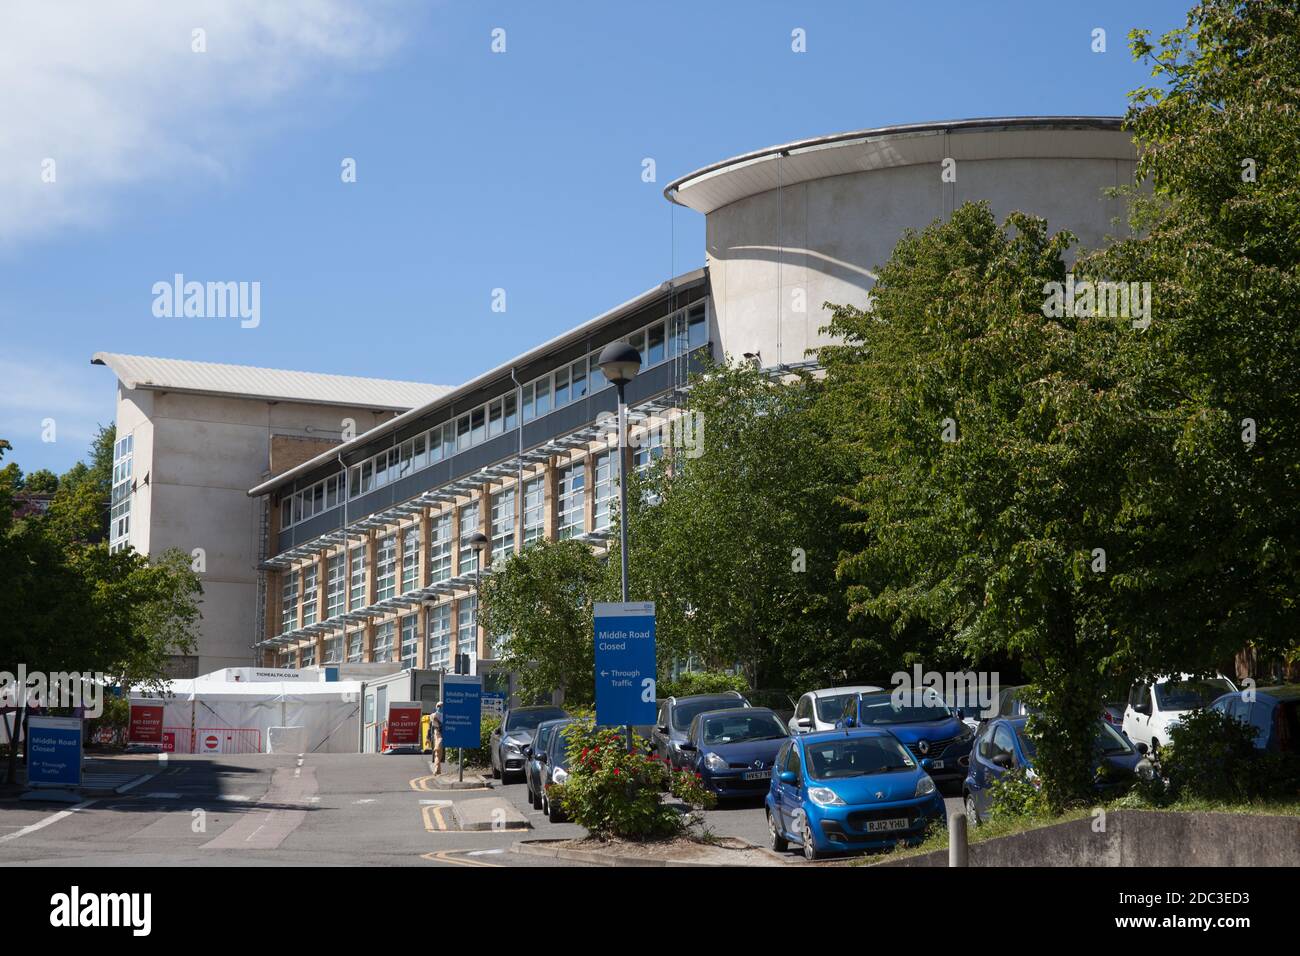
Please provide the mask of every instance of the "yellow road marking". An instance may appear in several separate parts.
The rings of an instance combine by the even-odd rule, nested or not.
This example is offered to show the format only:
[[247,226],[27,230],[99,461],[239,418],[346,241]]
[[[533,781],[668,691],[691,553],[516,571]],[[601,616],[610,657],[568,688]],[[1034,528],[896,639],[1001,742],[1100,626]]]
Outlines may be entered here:
[[427,832],[438,832],[448,830],[445,818],[442,814],[443,805],[426,805],[421,808],[424,825]]
[[430,853],[421,854],[421,858],[432,861],[465,866],[501,868],[503,865],[476,860],[451,858],[448,854],[467,852],[471,852],[466,850],[444,850]]

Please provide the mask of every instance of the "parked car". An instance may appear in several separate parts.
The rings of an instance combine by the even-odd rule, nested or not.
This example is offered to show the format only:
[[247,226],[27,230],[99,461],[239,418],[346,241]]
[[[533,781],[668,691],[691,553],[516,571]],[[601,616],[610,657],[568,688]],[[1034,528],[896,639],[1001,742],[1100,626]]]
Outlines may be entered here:
[[688,766],[701,776],[703,784],[720,798],[738,798],[762,796],[768,791],[775,755],[789,735],[787,726],[774,711],[768,708],[741,707],[724,710],[707,711],[694,718],[681,749],[688,757]]
[[541,771],[541,804],[539,808],[545,813],[549,821],[553,823],[563,822],[565,815],[559,803],[550,799],[551,789],[554,785],[563,783],[567,780],[569,767],[568,742],[564,729],[577,721],[571,720],[564,722],[552,732],[545,752],[540,755]]
[[1246,700],[1247,692],[1237,691],[1221,696],[1211,704],[1211,708],[1248,724],[1255,730],[1255,746],[1260,749],[1300,755],[1300,685],[1285,685],[1254,689],[1254,701]]
[[1123,733],[1123,723],[1126,701],[1122,700],[1108,700],[1103,702],[1102,707],[1101,718],[1117,730]]
[[652,751],[674,768],[682,769],[690,762],[680,747],[686,741],[692,720],[699,714],[711,710],[750,706],[748,700],[738,692],[732,691],[725,693],[671,697],[660,700],[656,724],[650,738]]
[[[1031,780],[1037,779],[1032,767],[1036,750],[1033,741],[1025,732],[1028,717],[998,717],[986,722],[976,740],[970,756],[969,771],[963,784],[963,799],[968,820],[973,826],[986,819],[990,806],[989,789],[996,780],[1017,769],[1024,770]],[[1117,795],[1127,789],[1138,775],[1151,773],[1150,762],[1116,728],[1098,718],[1095,742],[1098,761],[1095,788],[1099,796],[1105,797]]]
[[924,766],[887,728],[870,727],[797,735],[781,745],[765,803],[770,845],[775,852],[784,852],[792,842],[801,845],[805,857],[812,861],[829,852],[884,848],[903,842],[914,844],[923,839],[929,822],[945,820],[944,801]]
[[929,760],[928,771],[936,783],[959,782],[965,778],[968,759],[974,732],[932,689],[906,699],[897,700],[891,693],[858,694],[847,700],[839,727],[880,727],[888,730],[908,748],[916,758]]
[[1030,708],[1023,698],[1023,693],[1028,685],[1013,685],[1000,689],[996,710],[996,717],[1021,717],[1029,715]]
[[845,703],[851,697],[859,693],[881,692],[884,688],[874,685],[856,685],[813,690],[802,695],[796,705],[794,715],[789,725],[792,734],[832,730],[842,715]]
[[490,763],[493,777],[499,777],[505,784],[514,774],[524,774],[526,760],[524,748],[531,744],[538,725],[544,721],[570,717],[562,708],[546,705],[510,707],[503,715],[501,723],[489,736]]
[[541,794],[542,771],[549,742],[552,734],[556,729],[569,723],[568,719],[561,718],[543,721],[538,725],[532,743],[524,747],[525,763],[525,779],[528,802],[535,809],[542,809]]
[[1131,742],[1145,752],[1158,750],[1161,744],[1170,741],[1170,731],[1187,713],[1207,706],[1220,696],[1237,690],[1236,686],[1223,675],[1212,678],[1198,678],[1188,673],[1134,684],[1129,695],[1124,715],[1122,729]]
[[[1001,689],[996,707],[996,717],[1021,717],[1028,716],[1032,709],[1023,697],[1028,685],[1015,685]],[[1123,720],[1126,700],[1104,700],[1100,706],[1099,716],[1117,730],[1122,731]]]

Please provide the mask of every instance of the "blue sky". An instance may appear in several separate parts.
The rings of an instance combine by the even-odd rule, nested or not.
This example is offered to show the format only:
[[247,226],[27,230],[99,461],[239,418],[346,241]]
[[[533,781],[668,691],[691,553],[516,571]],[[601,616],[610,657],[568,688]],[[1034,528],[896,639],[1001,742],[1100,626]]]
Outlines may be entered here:
[[[1182,25],[1189,2],[1011,3],[417,3],[284,0],[270,12],[257,0],[19,3],[0,41],[0,85],[12,93],[0,110],[8,144],[0,144],[0,324],[4,331],[0,428],[23,469],[64,469],[82,456],[95,423],[113,418],[113,373],[88,361],[99,350],[457,384],[703,260],[703,217],[666,203],[661,188],[680,174],[738,153],[802,137],[884,124],[995,115],[1123,113],[1126,93],[1149,77],[1128,55],[1126,33],[1137,25],[1161,32]],[[155,318],[151,287],[179,272],[192,280],[261,282],[261,323],[249,330],[233,320]],[[343,158],[356,159],[357,182],[340,181]],[[44,158],[56,159],[56,182],[39,182]],[[791,52],[793,29],[806,30],[807,53]],[[57,442],[41,442],[41,421],[56,420]],[[1090,51],[1095,27],[1106,29],[1106,53]],[[490,51],[492,29],[505,29],[506,52]],[[642,182],[642,159],[655,160],[657,183]],[[506,290],[506,313],[490,310],[495,288]],[[206,52],[192,50],[194,27],[205,29]]]

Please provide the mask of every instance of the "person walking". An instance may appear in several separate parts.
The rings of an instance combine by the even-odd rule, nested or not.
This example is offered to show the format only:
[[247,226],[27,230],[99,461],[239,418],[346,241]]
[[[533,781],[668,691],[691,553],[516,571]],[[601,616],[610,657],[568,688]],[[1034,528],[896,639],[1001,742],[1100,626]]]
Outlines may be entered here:
[[445,752],[443,736],[443,703],[440,699],[436,705],[435,710],[430,716],[430,731],[433,738],[433,771],[436,776],[442,772],[442,765],[445,758]]

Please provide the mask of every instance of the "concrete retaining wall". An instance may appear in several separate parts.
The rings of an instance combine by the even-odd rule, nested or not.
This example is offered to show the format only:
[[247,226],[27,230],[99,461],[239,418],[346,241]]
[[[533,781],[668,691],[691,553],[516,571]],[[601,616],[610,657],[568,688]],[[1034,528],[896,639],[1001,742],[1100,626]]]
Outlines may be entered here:
[[[1091,817],[970,844],[970,865],[978,867],[1015,866],[1058,866],[1081,867],[1110,866],[1300,866],[1300,817],[1213,813],[1189,813],[1125,810],[1106,813],[1104,832],[1093,831],[1098,822]],[[947,867],[947,849],[879,865],[886,866]]]

